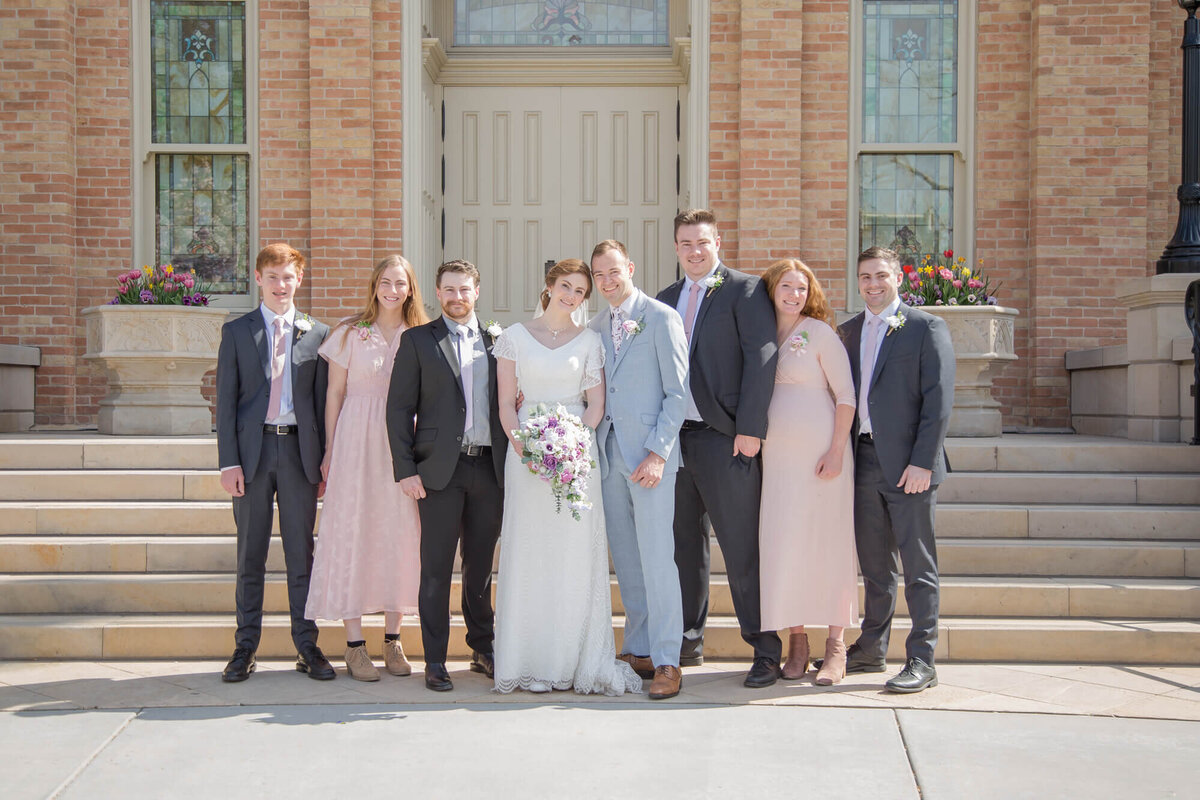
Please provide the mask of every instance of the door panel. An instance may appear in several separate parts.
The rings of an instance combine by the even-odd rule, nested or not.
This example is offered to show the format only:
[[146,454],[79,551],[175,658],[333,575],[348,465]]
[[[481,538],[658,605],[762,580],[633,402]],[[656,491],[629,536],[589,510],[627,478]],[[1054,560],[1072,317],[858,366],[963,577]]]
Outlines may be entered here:
[[[530,318],[543,284],[544,262],[573,256],[587,260],[596,242],[609,237],[625,242],[637,267],[634,281],[651,294],[675,279],[671,221],[676,212],[675,167],[678,149],[675,128],[675,87],[529,87],[511,88],[447,87],[445,152],[447,168],[445,258],[465,258],[478,265],[484,278],[478,312],[483,319],[496,318],[504,325]],[[594,311],[601,299],[594,296],[590,304]]]

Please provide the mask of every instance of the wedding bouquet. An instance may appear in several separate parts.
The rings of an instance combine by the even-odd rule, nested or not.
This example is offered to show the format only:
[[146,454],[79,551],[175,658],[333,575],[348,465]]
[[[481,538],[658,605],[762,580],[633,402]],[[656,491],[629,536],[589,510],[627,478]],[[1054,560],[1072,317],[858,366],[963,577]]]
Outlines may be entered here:
[[512,434],[522,444],[522,462],[528,466],[530,472],[549,484],[555,499],[556,509],[561,514],[564,499],[574,519],[580,521],[580,512],[592,508],[586,494],[588,478],[595,464],[588,455],[592,432],[577,416],[569,413],[561,404],[552,409],[540,402],[534,409],[533,414]]

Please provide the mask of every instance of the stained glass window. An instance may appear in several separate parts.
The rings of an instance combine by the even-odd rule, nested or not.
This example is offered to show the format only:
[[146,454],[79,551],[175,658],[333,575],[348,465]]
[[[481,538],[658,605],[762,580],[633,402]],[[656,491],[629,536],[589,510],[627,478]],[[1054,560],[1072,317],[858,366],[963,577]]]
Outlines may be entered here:
[[194,268],[199,278],[212,286],[216,293],[248,293],[249,236],[248,232],[249,156],[237,154],[159,154],[155,156],[156,176],[156,254],[158,263],[171,263],[178,269]]
[[937,253],[953,247],[954,156],[950,154],[862,154],[860,160],[860,250],[873,245],[886,246],[899,252],[907,263],[919,262],[920,256],[927,253]]
[[668,0],[610,0],[606,2],[581,0],[454,0],[454,46],[539,46],[620,45],[665,46],[669,44],[668,15]]
[[862,137],[863,142],[911,143],[952,142],[956,139],[958,75],[957,65],[958,33],[958,5],[956,0],[940,0],[936,2],[897,2],[893,0],[864,0],[863,40]]
[[207,144],[244,143],[246,138],[245,5],[240,2],[172,2],[152,1],[151,5],[152,97],[152,140],[156,143],[202,143]]

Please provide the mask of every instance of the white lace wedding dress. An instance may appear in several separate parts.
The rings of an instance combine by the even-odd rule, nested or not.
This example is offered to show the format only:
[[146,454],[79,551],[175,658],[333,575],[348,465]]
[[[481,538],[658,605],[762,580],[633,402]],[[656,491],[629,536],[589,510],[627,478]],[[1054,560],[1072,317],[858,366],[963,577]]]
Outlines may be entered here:
[[[565,507],[559,514],[550,487],[510,452],[505,467],[505,494],[497,585],[495,653],[495,689],[503,694],[539,683],[561,690],[612,695],[641,691],[642,682],[627,663],[615,660],[607,548],[598,469],[592,472],[587,493],[593,509],[581,512],[581,521],[575,521]],[[525,397],[518,416],[523,422],[540,401],[550,406],[561,404],[577,417],[583,414],[583,392],[602,381],[604,353],[599,335],[588,328],[555,349],[544,347],[520,323],[507,328],[494,344],[493,355],[515,362],[519,390]]]

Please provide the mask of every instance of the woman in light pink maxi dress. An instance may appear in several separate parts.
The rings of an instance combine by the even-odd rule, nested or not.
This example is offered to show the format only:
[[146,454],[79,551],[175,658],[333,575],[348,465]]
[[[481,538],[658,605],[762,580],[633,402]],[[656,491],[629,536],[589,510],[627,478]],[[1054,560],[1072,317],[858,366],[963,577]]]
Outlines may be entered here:
[[853,522],[853,464],[849,435],[855,412],[855,398],[849,359],[838,334],[829,322],[832,314],[814,275],[801,261],[787,259],[771,266],[763,277],[775,305],[780,345],[775,387],[768,415],[768,433],[763,445],[763,482],[760,517],[760,568],[762,629],[770,630],[792,629],[784,678],[800,678],[807,672],[809,652],[805,625],[829,626],[825,664],[816,679],[821,686],[839,682],[844,674],[845,648],[842,629],[858,622],[857,568]]
[[359,680],[379,680],[379,673],[371,661],[362,636],[361,615],[385,611],[384,662],[389,673],[406,676],[411,670],[399,641],[401,614],[418,612],[420,522],[416,501],[404,495],[394,480],[385,413],[394,358],[404,329],[426,321],[412,268],[401,256],[388,256],[372,272],[366,310],[335,327],[318,351],[330,364],[326,454],[322,468],[327,480],[316,543],[306,613],[308,619],[342,619],[347,633],[346,664],[351,676]]

